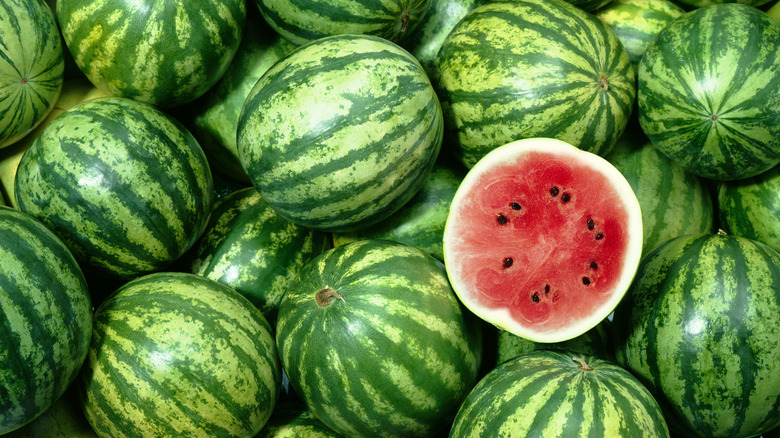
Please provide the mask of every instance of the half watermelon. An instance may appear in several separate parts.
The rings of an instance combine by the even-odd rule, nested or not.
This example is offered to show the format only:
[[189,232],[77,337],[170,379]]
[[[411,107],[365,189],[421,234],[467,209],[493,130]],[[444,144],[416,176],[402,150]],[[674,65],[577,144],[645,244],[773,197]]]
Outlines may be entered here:
[[639,264],[642,250],[642,224],[640,206],[631,187],[619,171],[603,158],[559,140],[544,138],[533,138],[516,141],[497,148],[486,155],[469,171],[456,192],[445,226],[443,241],[445,265],[454,290],[465,305],[483,319],[518,336],[538,342],[559,342],[579,336],[595,326],[610,314],[627,290]]

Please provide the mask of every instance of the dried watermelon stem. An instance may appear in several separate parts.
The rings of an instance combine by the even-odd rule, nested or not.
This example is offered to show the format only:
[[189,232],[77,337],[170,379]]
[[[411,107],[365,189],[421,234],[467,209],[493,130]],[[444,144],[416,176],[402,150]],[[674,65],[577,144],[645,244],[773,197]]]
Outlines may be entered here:
[[574,357],[573,360],[579,362],[580,364],[578,368],[585,371],[590,371],[594,370],[594,368],[588,365],[584,359],[578,357]]
[[344,301],[343,297],[337,292],[333,289],[326,285],[324,288],[316,292],[315,297],[316,301],[319,306],[324,307],[330,305],[333,299],[339,299]]

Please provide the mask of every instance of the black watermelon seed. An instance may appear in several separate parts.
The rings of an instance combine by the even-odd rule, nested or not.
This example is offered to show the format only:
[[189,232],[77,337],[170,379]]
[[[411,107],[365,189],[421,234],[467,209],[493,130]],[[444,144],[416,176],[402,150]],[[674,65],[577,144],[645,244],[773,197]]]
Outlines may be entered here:
[[511,203],[511,208],[515,210],[520,210],[522,208],[520,204],[516,202],[512,202],[514,203]]
[[513,259],[510,257],[508,257],[504,259],[503,263],[503,267],[506,268],[510,267],[513,263]]
[[589,230],[593,230],[595,226],[595,224],[593,220],[592,219],[588,219],[587,222],[587,226]]
[[549,293],[550,291],[550,287],[549,285],[545,285],[544,290],[545,293]]
[[536,303],[540,302],[540,298],[539,298],[538,294],[534,293],[531,297],[532,301]]
[[562,196],[561,200],[563,203],[567,203],[570,201],[571,197],[571,195],[567,193],[564,193]]
[[559,188],[557,187],[552,187],[550,190],[550,194],[554,197],[558,195],[559,193]]
[[504,215],[500,214],[497,217],[497,222],[501,225],[507,224],[508,220]]
[[599,233],[594,237],[598,240],[598,239],[602,239],[604,237],[603,234]]
[[596,268],[597,270],[597,263],[595,261],[591,261],[590,263],[590,267],[595,270]]
[[587,277],[583,277],[582,280],[583,284],[586,285],[587,285],[591,284],[591,280]]

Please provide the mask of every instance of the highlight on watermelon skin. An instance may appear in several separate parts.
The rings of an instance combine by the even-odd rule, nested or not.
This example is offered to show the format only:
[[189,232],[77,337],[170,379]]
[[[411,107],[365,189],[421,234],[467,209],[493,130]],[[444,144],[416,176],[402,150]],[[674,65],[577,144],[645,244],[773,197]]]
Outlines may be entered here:
[[630,185],[614,166],[596,154],[581,150],[564,141],[548,138],[532,138],[511,142],[490,152],[467,173],[452,202],[445,227],[443,241],[445,266],[454,290],[466,307],[484,320],[515,335],[537,342],[560,342],[581,335],[609,316],[626,292],[638,267],[642,251],[642,222],[640,206]]

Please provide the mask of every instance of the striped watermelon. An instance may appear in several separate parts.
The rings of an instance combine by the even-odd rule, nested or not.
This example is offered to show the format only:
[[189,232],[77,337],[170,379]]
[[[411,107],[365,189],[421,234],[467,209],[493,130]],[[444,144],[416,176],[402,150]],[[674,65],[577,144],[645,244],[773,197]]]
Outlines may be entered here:
[[135,99],[162,107],[171,107],[191,101],[201,95],[217,82],[227,68],[239,45],[246,18],[246,2],[242,0],[221,0],[206,2],[196,2],[185,0],[153,0],[140,3],[126,0],[56,0],[56,13],[65,42],[77,65],[96,86],[110,94]]
[[271,327],[259,311],[246,299],[229,287],[194,274],[178,273],[155,273],[138,278],[123,285],[96,310],[91,345],[79,382],[79,389],[88,421],[100,436],[124,437],[135,436],[220,436],[253,437],[266,423],[278,400],[281,372]]
[[758,9],[742,4],[731,3],[705,7],[686,13],[663,29],[648,48],[640,63],[638,75],[638,103],[640,124],[654,145],[678,164],[694,174],[717,180],[731,180],[745,178],[764,172],[780,162],[780,24]]
[[659,245],[672,238],[682,235],[713,231],[715,224],[715,211],[709,189],[705,181],[681,168],[654,147],[639,128],[627,130],[614,149],[605,158],[621,172],[631,186],[638,199],[642,213],[643,245],[642,256],[645,256]]
[[737,181],[724,182],[719,185],[717,195],[718,210],[721,227],[731,234],[757,240],[769,246],[775,250],[780,252],[780,222],[778,218],[780,214],[780,165],[755,177]]
[[247,99],[239,119],[237,139],[239,158],[251,181],[270,206],[282,216],[307,227],[329,231],[348,231],[371,225],[387,217],[408,201],[419,189],[429,174],[439,153],[442,135],[442,113],[435,91],[419,63],[411,54],[387,40],[367,35],[340,35],[320,39],[298,49],[271,67],[256,84]]
[[6,438],[99,438],[92,428],[81,409],[76,391],[76,385],[71,385],[65,393],[45,411],[33,421],[19,429],[2,436]]
[[614,0],[594,13],[598,19],[609,25],[616,34],[625,48],[636,71],[644,53],[656,35],[670,22],[684,14],[685,10],[671,0]]
[[662,245],[644,259],[628,293],[614,313],[616,355],[618,363],[628,368],[643,381],[659,401],[671,429],[687,437],[751,437],[780,425],[780,272],[780,255],[769,247],[752,240],[720,233],[681,236]]
[[92,307],[86,280],[74,257],[61,241],[50,231],[29,215],[8,207],[0,207],[0,334],[0,435],[19,428],[36,418],[56,401],[76,378],[86,356],[92,327]]
[[416,27],[428,8],[431,0],[308,0],[256,0],[254,1],[265,20],[284,38],[296,45],[301,45],[324,37],[345,34],[360,34],[378,36],[394,42],[399,41]]
[[669,437],[669,432],[658,404],[646,388],[627,371],[611,362],[595,357],[564,351],[536,350],[516,357],[502,364],[484,376],[468,396],[458,412],[449,436],[453,438],[470,437],[543,437],[547,438],[604,437],[640,437],[644,438]]
[[443,262],[443,235],[450,204],[466,172],[460,163],[454,163],[449,160],[439,159],[431,173],[415,196],[391,216],[371,227],[353,232],[333,233],[333,241],[336,246],[357,240],[370,239],[385,239],[403,243],[415,247]]
[[21,158],[15,180],[15,195],[19,208],[42,221],[66,243],[86,271],[117,278],[126,278],[161,269],[178,258],[193,245],[205,227],[214,199],[211,174],[205,156],[194,138],[176,121],[148,104],[125,98],[107,97],[82,103],[64,112],[49,124]]
[[280,307],[276,338],[282,363],[293,387],[313,413],[325,424],[343,435],[353,437],[429,437],[448,428],[458,406],[476,381],[482,355],[482,340],[480,323],[460,305],[448,282],[441,262],[412,247],[391,241],[365,240],[336,247],[322,254],[305,266],[282,300]]
[[53,107],[61,90],[64,76],[64,59],[59,30],[55,18],[47,4],[42,0],[4,0],[0,6],[0,148],[8,146],[21,138],[37,126]]
[[455,27],[445,40],[436,61],[438,87],[445,118],[445,141],[468,168],[491,149],[521,138],[548,137],[559,139],[601,156],[609,152],[624,130],[633,107],[635,92],[633,69],[627,53],[613,31],[592,15],[562,0],[520,0],[491,2],[473,9]]
[[288,286],[300,269],[329,246],[330,238],[326,233],[302,227],[278,216],[252,187],[238,190],[226,196],[216,203],[204,233],[192,250],[191,272],[233,287],[260,309],[271,325],[275,324],[279,304]]

